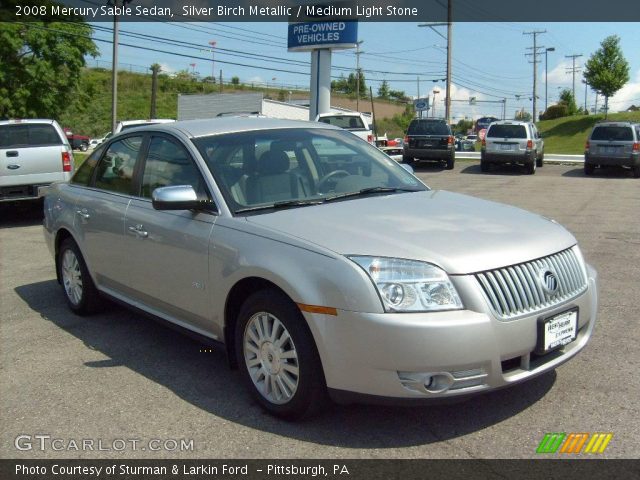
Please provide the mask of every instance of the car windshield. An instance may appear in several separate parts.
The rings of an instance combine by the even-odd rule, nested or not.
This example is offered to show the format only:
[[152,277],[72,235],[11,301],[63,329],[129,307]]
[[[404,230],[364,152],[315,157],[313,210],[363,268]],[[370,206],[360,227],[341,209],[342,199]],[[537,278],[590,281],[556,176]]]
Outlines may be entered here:
[[527,139],[527,134],[526,129],[524,125],[504,124],[498,124],[490,126],[486,137],[499,138],[504,138]]
[[591,138],[592,140],[621,141],[633,141],[633,132],[631,127],[625,126],[600,126],[595,128],[592,134]]
[[410,135],[449,135],[449,129],[444,121],[413,121],[409,126],[407,134]]
[[195,138],[193,141],[205,160],[233,213],[313,205],[339,199],[347,199],[376,194],[428,190],[426,186],[385,154],[352,134],[340,130],[296,128],[234,133]]

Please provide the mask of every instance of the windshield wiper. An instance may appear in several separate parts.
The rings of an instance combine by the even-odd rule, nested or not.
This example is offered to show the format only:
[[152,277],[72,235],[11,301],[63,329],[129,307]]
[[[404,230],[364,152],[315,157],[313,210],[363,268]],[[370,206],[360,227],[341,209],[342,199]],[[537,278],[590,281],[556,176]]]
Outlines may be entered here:
[[369,194],[381,193],[400,192],[416,192],[421,190],[412,188],[392,187],[368,187],[355,192],[351,192],[337,195],[330,197],[326,199],[327,202],[346,198],[351,197],[361,196],[365,196]]
[[240,213],[263,210],[274,209],[281,209],[295,207],[317,205],[324,203],[326,199],[324,198],[318,198],[320,199],[296,200],[289,200],[276,202],[272,204],[255,206],[256,207],[249,207],[236,210],[235,213]]

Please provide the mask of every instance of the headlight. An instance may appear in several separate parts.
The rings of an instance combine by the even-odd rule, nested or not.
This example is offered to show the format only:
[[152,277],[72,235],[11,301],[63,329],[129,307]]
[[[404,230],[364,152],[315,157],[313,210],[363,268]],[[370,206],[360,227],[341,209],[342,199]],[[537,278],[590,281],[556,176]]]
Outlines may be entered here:
[[444,271],[431,264],[418,261],[390,258],[358,256],[348,257],[365,270],[373,281],[383,302],[386,312],[413,312],[451,310],[464,308],[455,288]]

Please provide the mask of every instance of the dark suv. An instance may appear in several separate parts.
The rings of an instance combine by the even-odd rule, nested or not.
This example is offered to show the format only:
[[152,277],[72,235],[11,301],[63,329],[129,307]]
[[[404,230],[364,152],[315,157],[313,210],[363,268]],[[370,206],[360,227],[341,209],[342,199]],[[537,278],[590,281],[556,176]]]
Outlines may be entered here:
[[640,178],[640,124],[629,122],[603,122],[595,125],[585,145],[585,158],[584,169],[586,175],[592,175],[596,166],[613,165],[631,167],[635,178]]
[[453,169],[455,160],[455,148],[454,139],[450,127],[444,119],[428,118],[430,119],[416,119],[412,120],[408,128],[406,136],[404,140],[403,163],[412,164],[417,160],[433,160],[446,162],[446,169]]

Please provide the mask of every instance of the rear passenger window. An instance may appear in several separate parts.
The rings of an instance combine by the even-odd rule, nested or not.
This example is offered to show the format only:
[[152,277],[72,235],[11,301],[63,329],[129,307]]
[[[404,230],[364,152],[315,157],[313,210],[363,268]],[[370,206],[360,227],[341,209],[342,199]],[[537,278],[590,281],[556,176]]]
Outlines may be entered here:
[[153,137],[150,143],[148,155],[145,164],[142,185],[142,197],[151,198],[152,193],[156,188],[168,186],[187,185],[192,186],[200,198],[208,198],[202,176],[185,148],[181,145],[165,137]]
[[34,147],[43,146],[62,145],[63,141],[53,125],[49,124],[28,124],[9,124],[0,126],[0,148]]
[[136,161],[142,142],[142,136],[132,136],[117,141],[111,144],[102,159],[98,165],[95,183],[95,187],[109,191],[127,194],[131,194],[133,173]]

